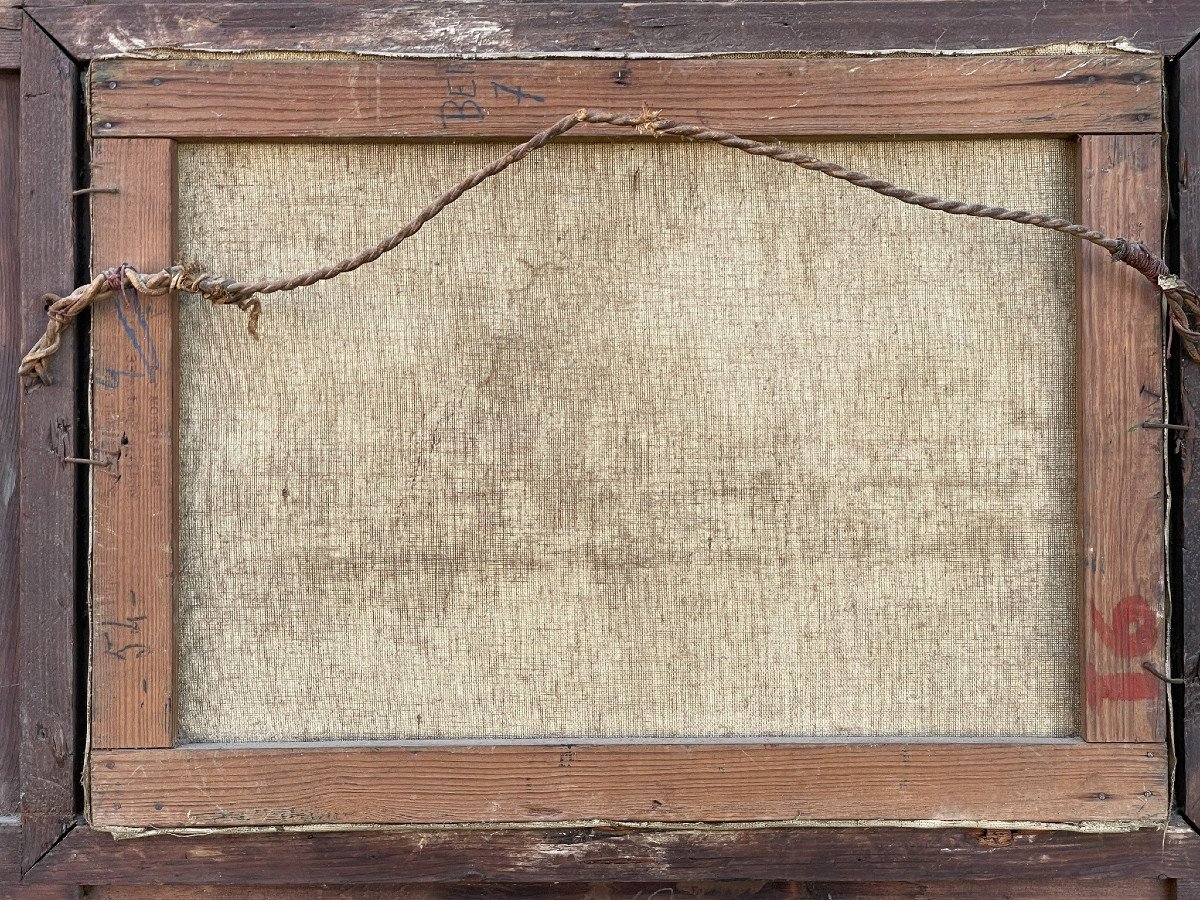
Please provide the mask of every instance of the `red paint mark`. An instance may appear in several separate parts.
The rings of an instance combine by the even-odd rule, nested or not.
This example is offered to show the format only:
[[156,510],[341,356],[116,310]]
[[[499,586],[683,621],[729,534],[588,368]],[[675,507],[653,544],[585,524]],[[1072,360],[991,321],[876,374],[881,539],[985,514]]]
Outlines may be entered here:
[[1156,613],[1142,597],[1134,595],[1123,598],[1113,609],[1111,623],[1105,621],[1101,612],[1093,606],[1091,610],[1092,625],[1102,642],[1119,657],[1126,659],[1147,654],[1154,649],[1158,641],[1159,631]]
[[[1160,631],[1156,612],[1142,596],[1135,595],[1125,597],[1114,606],[1110,621],[1105,620],[1101,611],[1092,606],[1090,613],[1093,630],[1100,640],[1118,659],[1131,660],[1149,655],[1158,644]],[[1086,691],[1090,707],[1105,701],[1140,701],[1156,699],[1162,689],[1157,680],[1139,665],[1131,671],[1100,675],[1090,663],[1085,668]]]
[[1086,668],[1085,678],[1089,705],[1094,707],[1103,701],[1140,701],[1156,699],[1161,689],[1159,682],[1149,673],[1142,669],[1130,672],[1100,675],[1089,663]]

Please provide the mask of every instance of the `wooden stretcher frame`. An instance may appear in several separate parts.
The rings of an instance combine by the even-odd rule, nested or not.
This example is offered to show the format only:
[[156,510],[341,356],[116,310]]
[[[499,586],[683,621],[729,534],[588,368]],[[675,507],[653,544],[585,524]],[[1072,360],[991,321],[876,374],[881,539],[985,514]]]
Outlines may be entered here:
[[[1143,664],[1164,670],[1163,430],[1162,334],[1158,293],[1134,272],[1088,244],[1078,251],[1078,388],[1082,710],[1079,740],[820,741],[688,743],[307,744],[287,747],[176,746],[173,719],[174,664],[172,599],[175,545],[177,307],[167,299],[131,296],[95,311],[92,324],[93,454],[104,463],[92,481],[92,674],[89,777],[93,825],[166,828],[304,824],[387,824],[607,820],[650,821],[901,820],[1072,822],[1162,821],[1168,813],[1165,687]],[[410,61],[116,60],[95,63],[90,76],[94,185],[116,191],[92,195],[92,268],[129,262],[149,272],[174,262],[174,145],[181,140],[288,138],[511,138],[528,135],[579,106],[662,109],[664,114],[754,135],[1003,134],[1079,135],[1080,221],[1157,247],[1162,226],[1161,147],[1162,70],[1156,57],[1102,56],[845,59]],[[299,82],[305,95],[281,104]]]

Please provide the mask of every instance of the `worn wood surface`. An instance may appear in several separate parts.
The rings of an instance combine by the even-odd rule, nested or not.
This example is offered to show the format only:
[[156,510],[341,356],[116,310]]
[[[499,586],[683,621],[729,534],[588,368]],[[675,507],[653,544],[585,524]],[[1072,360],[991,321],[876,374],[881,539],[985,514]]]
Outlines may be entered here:
[[140,751],[93,751],[90,767],[94,824],[161,827],[349,823],[537,822],[598,819],[671,822],[805,819],[828,820],[1151,821],[1163,820],[1167,811],[1166,765],[1162,745],[1105,745],[1068,741],[1053,743],[1004,743],[682,744],[427,746],[323,746],[220,748],[199,747]]
[[20,863],[22,847],[21,830],[18,819],[14,817],[8,817],[0,823],[0,891],[20,881],[21,867]]
[[[1178,84],[1174,99],[1177,111],[1174,130],[1174,155],[1177,167],[1177,192],[1179,275],[1193,283],[1200,279],[1200,85],[1200,50],[1185,53],[1177,66]],[[1180,531],[1178,545],[1180,568],[1180,595],[1176,600],[1182,604],[1182,673],[1193,673],[1200,660],[1200,471],[1196,470],[1195,439],[1185,435],[1181,441],[1183,473],[1180,498]],[[1191,680],[1183,687],[1183,717],[1181,782],[1183,811],[1193,823],[1200,822],[1200,680]],[[1179,363],[1183,405],[1174,413],[1177,421],[1190,421],[1191,412],[1200,401],[1200,365],[1184,359]]]
[[18,9],[6,8],[0,8],[0,70],[14,70],[20,67],[20,36],[24,14]]
[[1174,825],[1167,830],[1147,829],[1130,833],[1089,834],[1069,832],[962,829],[849,828],[637,829],[628,827],[260,833],[237,835],[164,835],[123,841],[85,827],[75,828],[29,878],[35,883],[343,884],[394,883],[400,875],[409,883],[451,882],[692,881],[755,879],[818,881],[954,881],[962,879],[1140,878],[1193,877],[1200,873],[1200,838],[1188,828]]
[[[744,134],[795,135],[894,133],[927,134],[1002,133],[1157,132],[1161,130],[1162,62],[1153,56],[1094,56],[847,59],[843,58],[732,60],[599,60],[409,61],[101,60],[92,69],[92,133],[100,137],[154,136],[186,138],[527,136],[583,106],[615,110],[661,109],[665,117],[705,123]],[[624,133],[628,130],[588,128],[579,133]],[[306,85],[302,93],[290,89],[299,81]]]
[[[19,711],[18,528],[19,518],[18,465],[20,418],[20,385],[10,377],[0,380],[0,816],[17,812],[19,796]],[[0,371],[13,373],[23,352],[21,345],[21,304],[19,278],[20,255],[17,225],[18,168],[19,80],[17,74],[0,74]]]
[[32,886],[15,884],[5,885],[0,882],[0,900],[74,900],[81,895],[77,886],[57,885],[36,885]]
[[56,884],[20,885],[21,828],[4,820],[0,825],[0,900],[73,900],[79,895],[76,885]]
[[816,2],[659,2],[639,3],[499,2],[483,4],[447,4],[429,0],[394,4],[345,2],[120,4],[42,6],[31,3],[32,13],[73,55],[82,59],[154,48],[229,50],[259,48],[373,53],[490,56],[568,53],[617,56],[662,53],[684,54],[912,50],[996,50],[1074,42],[1106,42],[1168,55],[1181,51],[1198,29],[1200,8],[1194,0],[1147,4],[1124,0],[1100,4],[1079,0],[1048,4],[1040,0],[896,0],[868,3]]
[[551,885],[493,884],[359,886],[296,886],[232,888],[225,886],[112,886],[93,888],[87,894],[89,900],[297,900],[473,900],[640,900],[676,900],[710,898],[725,900],[797,900],[803,898],[830,900],[977,900],[983,896],[1008,900],[1073,900],[1085,895],[1092,900],[1174,900],[1169,881],[1142,879],[1131,881],[1072,881],[1068,880],[937,883],[899,882],[823,882],[761,881],[560,883]]
[[[93,477],[92,607],[93,611],[92,657],[93,677],[91,747],[169,747],[173,739],[171,705],[173,670],[172,583],[175,550],[176,306],[170,297],[129,293],[93,311],[92,341],[94,454],[106,464]],[[174,262],[174,142],[163,140],[98,141],[93,152],[93,181],[119,191],[93,195],[93,267],[97,270],[127,262],[144,271],[156,271]]]
[[[76,621],[77,569],[76,544],[78,467],[63,462],[63,457],[80,453],[82,423],[76,399],[77,328],[70,330],[54,362],[55,385],[37,387],[23,395],[20,443],[20,530],[21,758],[25,866],[33,864],[60,836],[74,816],[76,793]],[[26,19],[21,75],[20,172],[22,347],[31,346],[46,326],[41,296],[47,292],[68,293],[77,282],[74,203],[75,161],[74,118],[77,74],[75,66],[36,25]]]
[[[1097,741],[1147,741],[1164,739],[1166,724],[1163,684],[1142,667],[1145,662],[1164,669],[1164,491],[1161,428],[1143,428],[1142,423],[1163,421],[1163,393],[1159,294],[1137,272],[1114,262],[1106,252],[1086,243],[1079,253],[1078,296],[1079,515],[1082,527],[1081,627],[1081,665],[1084,675],[1084,738]],[[1080,143],[1081,220],[1107,233],[1138,239],[1157,252],[1161,232],[1160,141],[1154,136],[1085,136]]]

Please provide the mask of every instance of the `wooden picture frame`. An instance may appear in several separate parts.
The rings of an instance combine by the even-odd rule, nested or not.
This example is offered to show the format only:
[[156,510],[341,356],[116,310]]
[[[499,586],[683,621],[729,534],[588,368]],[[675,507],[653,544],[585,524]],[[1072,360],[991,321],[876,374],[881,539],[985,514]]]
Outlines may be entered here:
[[[616,820],[654,822],[818,820],[1154,822],[1168,813],[1165,688],[1145,667],[1165,668],[1162,431],[1142,424],[1162,421],[1162,337],[1157,294],[1142,278],[1092,246],[1079,251],[1079,482],[1084,720],[1077,740],[683,742],[303,745],[283,748],[176,746],[173,714],[174,666],[172,588],[175,537],[176,305],[130,295],[95,310],[92,329],[94,451],[102,455],[112,477],[93,478],[91,758],[88,767],[91,821],[101,827],[177,828],[291,824],[376,825]],[[1081,220],[1156,247],[1161,225],[1161,67],[1152,59],[1101,54],[1093,57],[895,58],[863,65],[853,60],[408,61],[114,60],[94,64],[90,79],[94,177],[112,191],[92,197],[94,267],[128,262],[148,272],[174,263],[174,141],[204,138],[507,138],[527,136],[581,106],[648,105],[680,118],[716,122],[746,134],[1079,134]],[[299,78],[307,85],[304,102],[280,105],[275,99]]]
[[[1168,431],[1168,461],[1172,472],[1171,591],[1174,757],[1172,817],[1165,826],[1107,833],[952,825],[923,828],[881,826],[791,827],[564,825],[553,828],[419,828],[331,831],[275,829],[117,840],[82,819],[86,629],[86,517],[79,514],[88,468],[63,461],[89,453],[80,348],[87,345],[87,319],[77,322],[55,361],[56,385],[0,405],[0,429],[21,427],[16,459],[21,475],[15,494],[0,493],[0,508],[20,512],[0,521],[0,542],[20,553],[8,562],[20,577],[1,582],[0,663],[21,673],[18,709],[0,697],[0,726],[20,733],[20,768],[0,760],[0,782],[19,780],[20,807],[0,805],[0,894],[23,900],[76,898],[81,885],[115,885],[95,889],[103,897],[310,896],[301,885],[426,884],[431,896],[573,896],[597,888],[618,897],[665,890],[706,896],[704,882],[750,879],[746,891],[762,897],[814,892],[863,897],[910,888],[949,898],[1008,892],[1015,896],[1192,897],[1200,887],[1200,838],[1191,823],[1200,821],[1200,683],[1193,674],[1200,647],[1200,576],[1194,544],[1200,517],[1194,478],[1185,480],[1187,432]],[[1165,257],[1191,283],[1200,282],[1200,216],[1191,164],[1200,154],[1200,120],[1190,112],[1200,99],[1200,51],[1192,45],[1200,24],[1200,2],[1147,5],[1069,0],[1048,6],[1041,0],[889,0],[863,5],[826,0],[737,3],[487,2],[454,6],[419,0],[386,7],[368,0],[270,2],[76,3],[71,0],[0,0],[0,75],[20,79],[19,89],[0,96],[0,107],[19,121],[19,185],[21,217],[17,248],[0,243],[0,269],[21,268],[20,284],[0,299],[16,312],[17,332],[0,334],[15,359],[44,328],[43,292],[66,293],[89,274],[76,247],[88,209],[73,192],[104,184],[90,175],[78,85],[91,67],[108,58],[184,50],[194,55],[270,51],[444,58],[602,57],[613,63],[645,56],[712,58],[727,54],[948,54],[960,62],[1022,48],[1120,49],[1165,65],[1167,152],[1172,215]],[[1170,359],[1171,390],[1181,381],[1197,394],[1197,367]],[[1188,419],[1173,393],[1170,424],[1182,429]],[[0,194],[0,209],[14,215],[16,198]],[[359,888],[311,888],[313,896]]]

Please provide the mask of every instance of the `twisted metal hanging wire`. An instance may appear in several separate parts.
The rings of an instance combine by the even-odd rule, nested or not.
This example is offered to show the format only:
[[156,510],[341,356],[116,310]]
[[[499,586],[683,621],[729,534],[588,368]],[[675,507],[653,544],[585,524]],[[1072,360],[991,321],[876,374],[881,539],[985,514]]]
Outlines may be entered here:
[[390,252],[470,190],[528,156],[532,152],[584,123],[629,128],[644,135],[675,137],[716,144],[804,168],[896,200],[938,212],[1017,223],[1068,234],[1106,249],[1114,259],[1137,270],[1162,292],[1169,324],[1190,359],[1200,361],[1200,300],[1190,286],[1172,274],[1164,261],[1138,242],[1110,236],[1071,221],[1027,211],[943,199],[901,187],[884,180],[804,154],[777,143],[765,143],[718,130],[661,118],[658,112],[645,109],[638,116],[583,109],[565,117],[451,187],[386,239],[350,258],[287,278],[245,283],[176,265],[148,275],[124,264],[102,272],[67,296],[45,295],[48,323],[44,334],[20,362],[19,374],[28,381],[50,383],[48,363],[61,346],[61,334],[79,314],[96,302],[112,299],[129,289],[154,296],[179,291],[199,294],[216,305],[233,304],[247,312],[249,333],[256,334],[262,296],[310,286],[356,270]]

